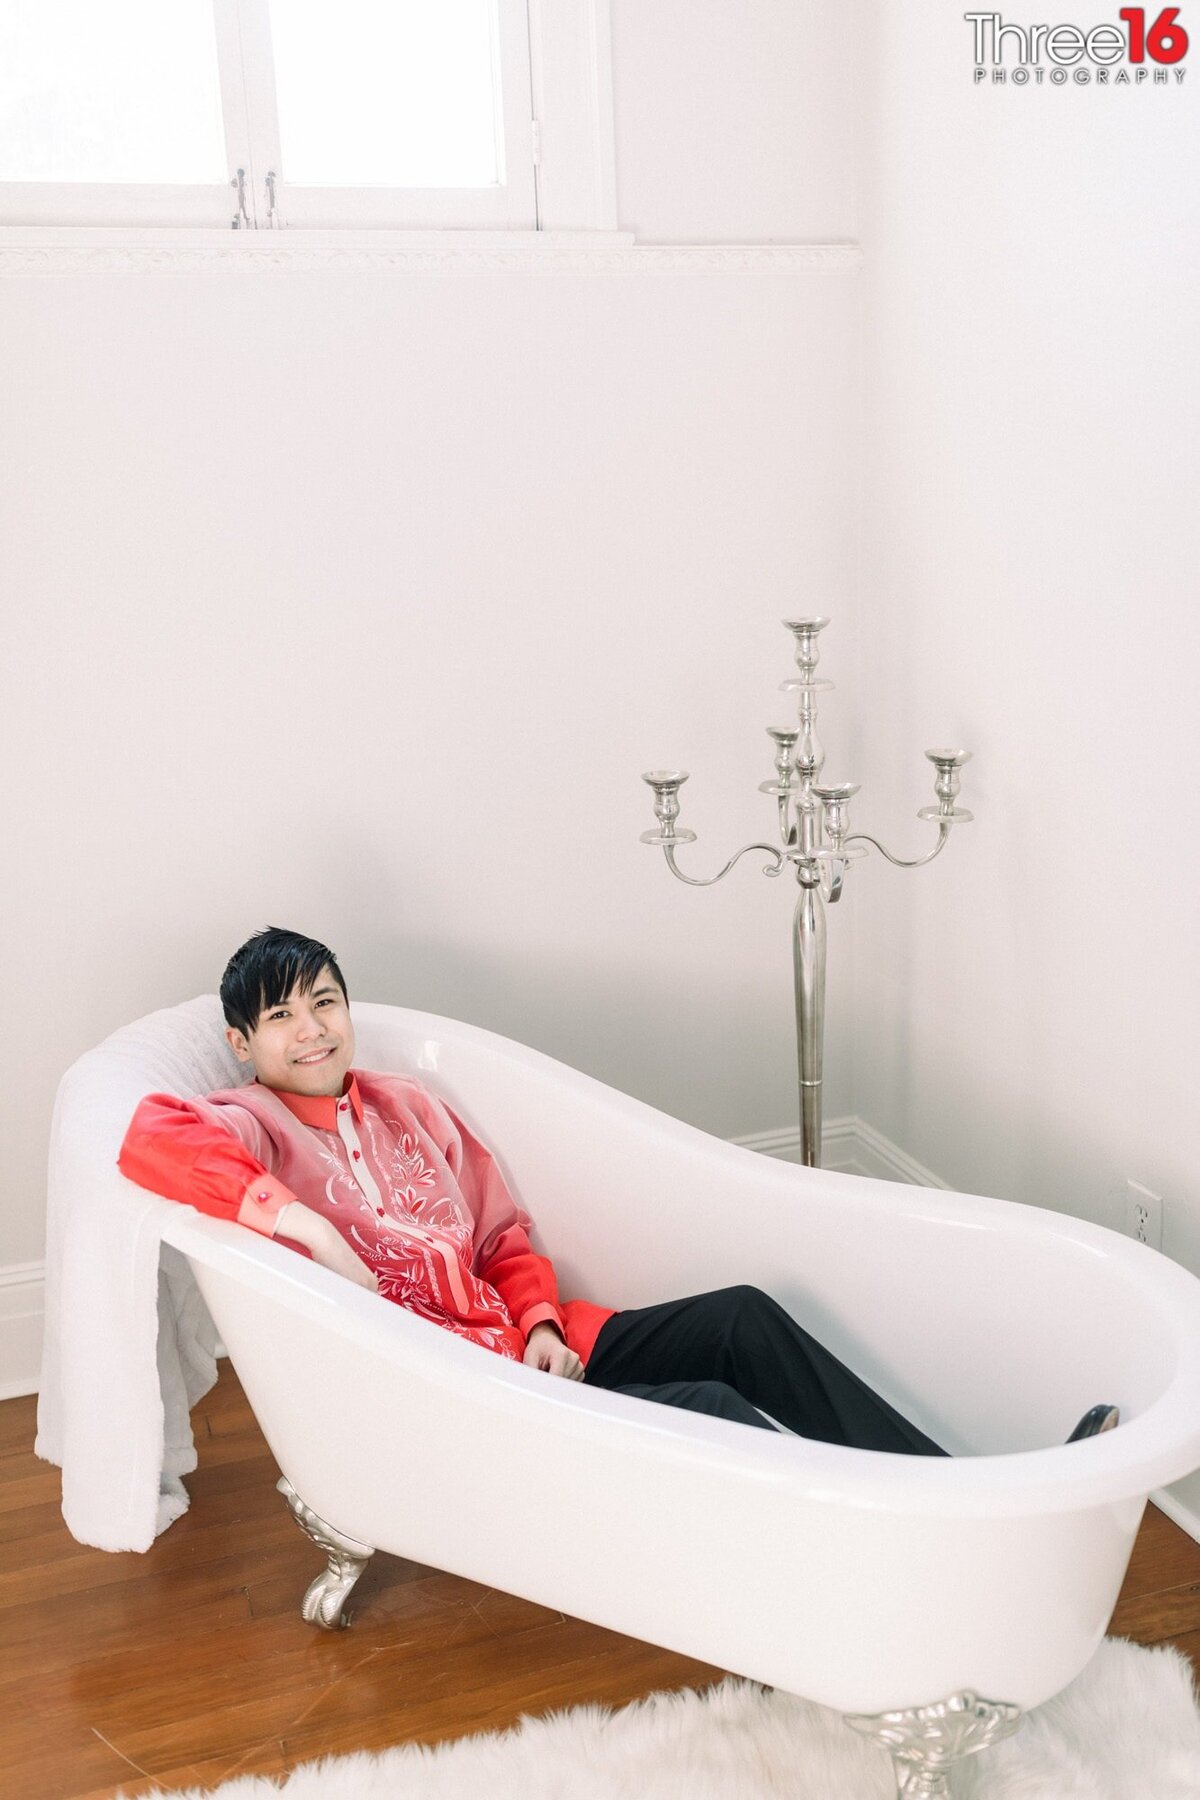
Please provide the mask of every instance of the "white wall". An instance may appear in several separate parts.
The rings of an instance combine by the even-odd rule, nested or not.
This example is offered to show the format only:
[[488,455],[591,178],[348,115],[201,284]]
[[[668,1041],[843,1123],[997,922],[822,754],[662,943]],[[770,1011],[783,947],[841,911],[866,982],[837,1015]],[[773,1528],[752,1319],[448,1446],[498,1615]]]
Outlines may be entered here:
[[622,225],[644,239],[667,242],[765,241],[845,238],[856,235],[858,103],[864,68],[866,10],[858,0],[834,8],[824,0],[754,0],[752,7],[723,0],[613,0],[613,73],[618,193]]
[[958,740],[975,751],[962,798],[977,814],[933,867],[912,874],[872,865],[861,881],[857,968],[855,1109],[957,1188],[1034,1202],[1114,1225],[1128,1175],[1166,1197],[1164,1250],[1200,1273],[1200,1145],[1195,785],[1200,765],[1200,641],[1196,589],[1200,479],[1195,312],[1199,236],[1197,95],[1188,88],[973,87],[969,26],[938,8],[877,11],[865,167],[870,322],[863,585],[873,624],[860,772],[871,796],[858,818],[905,855],[924,847],[914,810],[932,797],[923,747]]
[[[394,274],[14,279],[0,284],[3,373],[0,492],[10,605],[3,701],[10,1018],[3,1124],[8,1153],[0,1211],[0,1270],[41,1255],[46,1135],[56,1079],[73,1057],[126,1020],[215,985],[226,955],[253,929],[279,922],[325,937],[342,957],[353,993],[446,1011],[512,1034],[724,1134],[780,1127],[795,1114],[787,894],[748,869],[707,894],[676,885],[637,834],[653,821],[641,770],[676,762],[695,771],[687,799],[702,872],[769,825],[767,724],[788,718],[775,687],[791,670],[780,616],[849,585],[856,276],[803,270],[789,274],[421,278]],[[688,38],[684,8],[646,11],[620,0],[613,20],[621,221],[659,238],[853,236],[852,189],[793,180],[807,145],[819,170],[848,132],[849,60],[808,71],[823,8],[773,4],[737,21],[741,54],[772,71],[773,105],[749,138],[740,123],[759,103],[727,75],[734,8],[707,7],[715,34]],[[848,1063],[835,1022],[829,1052],[831,1111],[849,1107]],[[782,102],[790,90],[809,95],[801,122]],[[670,84],[686,48],[687,90]]]

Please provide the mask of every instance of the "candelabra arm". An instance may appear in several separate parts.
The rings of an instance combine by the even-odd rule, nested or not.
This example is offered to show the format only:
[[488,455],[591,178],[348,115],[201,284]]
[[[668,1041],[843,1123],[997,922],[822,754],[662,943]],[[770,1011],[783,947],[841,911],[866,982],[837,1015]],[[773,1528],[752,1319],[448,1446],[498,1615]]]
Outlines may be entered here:
[[774,877],[779,874],[784,861],[783,853],[775,846],[765,843],[751,843],[736,852],[716,875],[708,878],[693,878],[681,871],[675,862],[675,846],[664,842],[663,847],[666,862],[672,873],[679,879],[689,885],[706,886],[719,882],[734,866],[743,855],[755,850],[761,850],[774,859],[774,866],[762,869],[765,876]]
[[861,841],[874,846],[890,862],[896,866],[910,868],[924,865],[933,860],[942,850],[949,837],[951,826],[949,822],[940,825],[938,842],[932,851],[921,857],[914,859],[901,859],[891,854],[876,838],[864,833],[856,833],[844,840],[847,844]]

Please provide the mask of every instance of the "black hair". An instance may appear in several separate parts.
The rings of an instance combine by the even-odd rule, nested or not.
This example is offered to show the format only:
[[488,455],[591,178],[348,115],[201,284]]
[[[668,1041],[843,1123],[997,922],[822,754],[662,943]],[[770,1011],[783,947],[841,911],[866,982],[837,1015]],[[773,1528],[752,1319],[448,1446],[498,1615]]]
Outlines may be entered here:
[[256,933],[233,954],[226,967],[219,987],[226,1023],[248,1036],[254,1031],[263,1012],[284,1002],[297,987],[302,994],[312,990],[323,969],[329,967],[348,1003],[347,987],[333,952],[319,942],[292,931],[271,927]]

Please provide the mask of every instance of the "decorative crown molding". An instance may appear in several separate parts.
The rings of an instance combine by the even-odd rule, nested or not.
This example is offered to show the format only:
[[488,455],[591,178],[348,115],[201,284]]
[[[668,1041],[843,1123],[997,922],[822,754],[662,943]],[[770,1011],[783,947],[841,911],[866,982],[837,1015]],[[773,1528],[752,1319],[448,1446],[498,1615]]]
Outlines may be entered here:
[[639,244],[627,233],[508,233],[349,231],[234,232],[215,229],[44,227],[0,227],[0,276],[122,274],[397,273],[411,275],[528,275],[843,271],[859,267],[862,248],[855,242],[768,244]]

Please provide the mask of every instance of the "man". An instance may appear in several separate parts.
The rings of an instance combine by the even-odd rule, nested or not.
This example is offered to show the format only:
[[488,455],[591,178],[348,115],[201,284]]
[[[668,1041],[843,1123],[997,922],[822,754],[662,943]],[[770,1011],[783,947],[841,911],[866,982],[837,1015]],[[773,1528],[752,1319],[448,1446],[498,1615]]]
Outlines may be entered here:
[[[555,1375],[770,1429],[769,1418],[805,1437],[905,1454],[946,1455],[756,1288],[741,1286],[622,1312],[581,1300],[561,1302],[552,1264],[530,1244],[531,1221],[511,1196],[493,1157],[447,1106],[411,1077],[354,1070],[355,1040],[346,983],[329,948],[294,932],[271,928],[252,937],[230,960],[220,986],[229,1042],[237,1059],[255,1070],[252,1084],[190,1101],[158,1093],[140,1102],[118,1161],[126,1176],[159,1193],[288,1242],[323,1266],[495,1353]],[[1117,1424],[1116,1408],[1097,1407],[1079,1421],[1073,1439]]]

